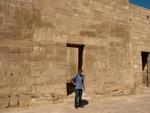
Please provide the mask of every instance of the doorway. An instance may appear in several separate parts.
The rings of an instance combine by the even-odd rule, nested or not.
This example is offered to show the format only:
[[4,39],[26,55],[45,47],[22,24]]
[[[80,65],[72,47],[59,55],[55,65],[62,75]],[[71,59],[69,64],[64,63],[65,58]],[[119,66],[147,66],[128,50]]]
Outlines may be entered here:
[[67,50],[67,74],[66,81],[67,95],[69,95],[73,93],[74,91],[74,87],[72,83],[71,82],[72,78],[78,71],[78,69],[82,69],[83,61],[83,53],[84,45],[82,44],[76,44],[68,43],[66,44]]
[[143,82],[144,86],[149,87],[150,85],[150,52],[141,52],[142,60],[142,68]]

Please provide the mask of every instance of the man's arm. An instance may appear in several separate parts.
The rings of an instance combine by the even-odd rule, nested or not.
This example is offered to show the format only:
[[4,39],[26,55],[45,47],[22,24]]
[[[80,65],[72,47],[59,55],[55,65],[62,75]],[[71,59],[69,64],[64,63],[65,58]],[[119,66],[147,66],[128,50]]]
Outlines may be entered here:
[[76,84],[72,78],[72,81],[71,81],[75,87]]
[[73,77],[71,82],[72,82],[74,86],[76,85],[75,80],[76,80],[76,76]]
[[83,83],[83,88],[85,91],[85,85]]
[[83,77],[83,88],[85,91],[85,86],[84,79]]

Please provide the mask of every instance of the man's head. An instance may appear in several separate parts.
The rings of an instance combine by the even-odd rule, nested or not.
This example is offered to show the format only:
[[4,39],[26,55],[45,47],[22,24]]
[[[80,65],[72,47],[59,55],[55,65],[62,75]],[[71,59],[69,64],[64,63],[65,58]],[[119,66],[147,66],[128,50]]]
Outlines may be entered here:
[[78,74],[82,75],[80,74],[82,74],[82,69],[78,69]]

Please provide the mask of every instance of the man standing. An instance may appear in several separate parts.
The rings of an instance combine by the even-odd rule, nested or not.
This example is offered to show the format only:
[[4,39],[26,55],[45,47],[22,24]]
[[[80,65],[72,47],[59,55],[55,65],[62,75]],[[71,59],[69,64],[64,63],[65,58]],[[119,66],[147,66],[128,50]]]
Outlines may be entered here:
[[84,76],[82,74],[82,69],[79,69],[78,72],[79,73],[72,78],[72,83],[74,84],[75,88],[75,108],[80,107],[81,106],[82,98],[83,89],[85,89],[84,80]]

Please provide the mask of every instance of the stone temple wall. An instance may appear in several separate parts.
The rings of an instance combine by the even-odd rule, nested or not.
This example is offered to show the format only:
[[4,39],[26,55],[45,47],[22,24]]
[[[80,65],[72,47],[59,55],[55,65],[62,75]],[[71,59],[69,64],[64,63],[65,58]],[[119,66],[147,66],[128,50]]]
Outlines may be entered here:
[[131,62],[132,66],[131,71],[133,72],[131,72],[134,77],[135,82],[135,86],[143,84],[142,83],[143,78],[142,73],[142,61],[141,52],[150,52],[150,31],[149,33],[150,27],[150,10],[147,10],[130,5],[130,23],[130,35],[131,51],[130,49],[131,55]]
[[148,30],[150,26],[149,21],[146,17],[149,12],[135,7],[129,4],[127,0],[112,0],[114,1],[106,0],[0,0],[0,107],[19,106],[28,106],[39,103],[47,103],[64,102],[67,97],[67,91],[66,87],[68,68],[67,59],[68,61],[67,52],[68,54],[67,44],[71,44],[84,45],[82,66],[85,77],[86,90],[85,95],[93,97],[96,95],[120,95],[132,93],[141,82],[142,80],[141,75],[141,63],[140,50],[150,50],[149,45],[150,42],[148,36],[150,36]]

